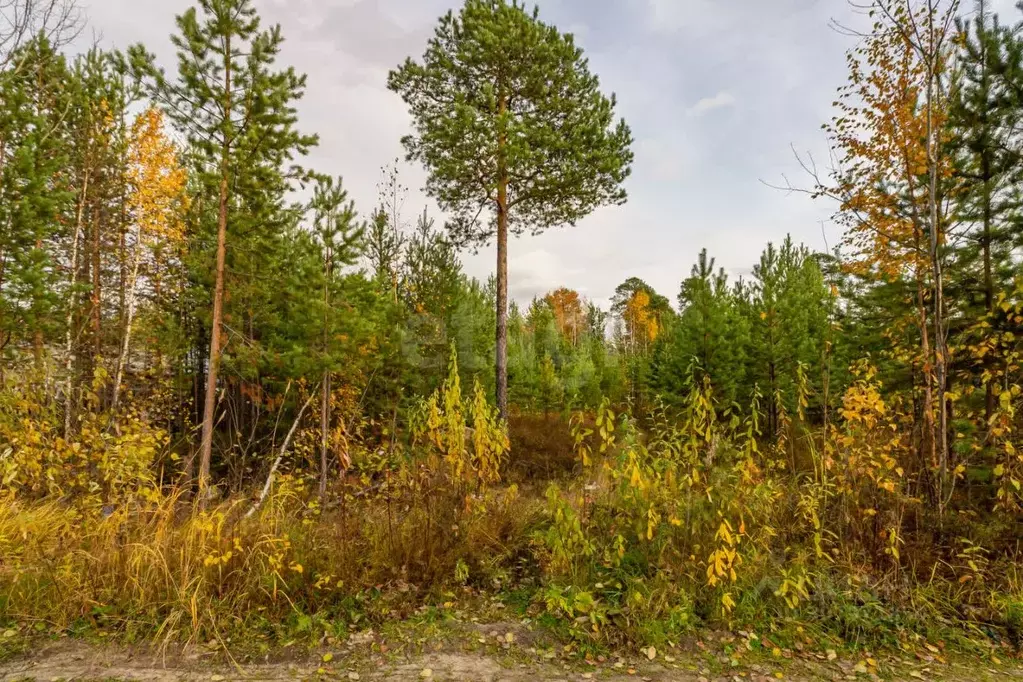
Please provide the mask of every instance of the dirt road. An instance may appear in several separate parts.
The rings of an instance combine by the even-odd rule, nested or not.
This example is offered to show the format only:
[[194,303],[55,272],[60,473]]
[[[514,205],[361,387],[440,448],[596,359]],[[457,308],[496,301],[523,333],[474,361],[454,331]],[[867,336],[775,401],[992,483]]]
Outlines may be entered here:
[[591,663],[544,660],[528,650],[517,652],[508,650],[448,651],[394,657],[324,652],[299,656],[286,662],[237,664],[222,655],[211,657],[204,653],[181,650],[171,652],[61,640],[36,644],[0,663],[0,682],[36,680],[51,682],[58,680],[94,681],[135,680],[143,682],[197,682],[314,680],[419,682],[461,680],[477,682],[545,682],[599,680],[607,682],[773,682],[780,679],[807,682],[842,680],[945,680],[949,682],[986,682],[1023,680],[1023,669],[1019,662],[958,661],[941,664],[910,659],[866,662],[850,659],[747,662],[722,669],[708,664],[706,656],[665,656],[652,660],[615,658]]

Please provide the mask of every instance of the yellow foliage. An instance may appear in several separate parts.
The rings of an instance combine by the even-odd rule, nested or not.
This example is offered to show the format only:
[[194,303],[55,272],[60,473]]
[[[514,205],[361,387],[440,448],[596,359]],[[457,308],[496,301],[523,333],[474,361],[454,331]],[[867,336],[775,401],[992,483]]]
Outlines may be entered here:
[[624,317],[628,335],[634,342],[644,346],[656,340],[660,330],[657,317],[650,309],[651,300],[648,292],[641,289],[634,292],[627,303]]
[[554,315],[556,326],[565,339],[576,343],[583,332],[586,321],[581,299],[578,292],[566,288],[562,288],[548,294],[546,299]]
[[[168,437],[163,430],[154,427],[132,409],[118,415],[115,423],[114,415],[96,408],[98,401],[96,393],[86,394],[86,409],[72,435],[65,436],[62,423],[36,392],[26,391],[19,395],[5,394],[2,398],[7,415],[0,423],[0,486],[14,492],[21,498],[65,497],[83,509],[95,509],[104,505],[119,504],[135,498],[150,498],[156,494],[153,463],[167,445]],[[100,370],[93,386],[94,390],[102,389],[106,375]]]
[[164,132],[164,118],[160,109],[153,107],[140,114],[132,126],[129,142],[127,177],[130,189],[128,204],[131,215],[139,228],[140,238],[151,248],[176,246],[184,240],[182,213],[186,200],[185,190],[186,174],[184,168],[179,165],[176,148]]
[[430,397],[425,406],[426,417],[425,424],[419,427],[419,435],[425,437],[445,468],[449,480],[465,494],[471,489],[480,492],[490,485],[499,481],[502,462],[510,447],[506,425],[499,420],[497,410],[490,405],[479,382],[474,382],[473,397],[468,401],[463,399],[455,352],[453,348],[448,377],[443,386]]

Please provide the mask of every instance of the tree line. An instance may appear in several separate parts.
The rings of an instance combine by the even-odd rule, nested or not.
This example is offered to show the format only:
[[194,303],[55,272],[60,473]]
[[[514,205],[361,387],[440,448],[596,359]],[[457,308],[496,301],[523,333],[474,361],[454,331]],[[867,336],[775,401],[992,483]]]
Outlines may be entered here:
[[[565,287],[522,307],[508,301],[507,236],[576,222],[598,207],[622,203],[632,160],[631,135],[574,40],[516,2],[473,0],[442,18],[420,62],[410,59],[391,72],[387,85],[407,102],[415,123],[403,146],[428,172],[427,190],[448,217],[443,224],[409,204],[398,161],[382,170],[377,206],[359,211],[341,181],[302,165],[318,138],[304,131],[295,109],[307,86],[306,76],[280,64],[281,27],[263,25],[250,0],[202,0],[176,19],[176,67],[162,70],[145,46],[68,55],[63,48],[75,30],[73,11],[50,12],[33,0],[24,27],[10,22],[0,73],[0,370],[7,391],[32,385],[68,439],[88,412],[109,411],[112,428],[136,409],[171,435],[169,452],[183,482],[245,484],[265,463],[283,414],[293,416],[309,394],[318,394],[321,438],[316,466],[323,479],[345,467],[344,441],[353,436],[386,440],[405,427],[416,404],[442,384],[452,346],[464,381],[476,379],[494,395],[501,415],[594,408],[605,398],[641,413],[682,406],[693,382],[709,381],[724,411],[761,412],[763,435],[776,436],[798,415],[828,429],[841,420],[844,395],[864,357],[881,371],[891,396],[912,405],[916,460],[936,503],[943,506],[969,465],[995,463],[996,427],[1015,405],[1019,292],[1021,139],[1017,131],[1023,80],[1023,38],[980,5],[968,20],[956,3],[877,1],[870,29],[849,55],[850,81],[839,90],[836,116],[826,127],[837,164],[826,172],[806,157],[808,184],[791,187],[832,203],[847,238],[833,253],[816,253],[787,239],[768,245],[749,276],[732,281],[705,250],[671,300],[636,277],[620,284],[607,311]],[[462,272],[459,249],[497,242],[496,277],[481,283]]]

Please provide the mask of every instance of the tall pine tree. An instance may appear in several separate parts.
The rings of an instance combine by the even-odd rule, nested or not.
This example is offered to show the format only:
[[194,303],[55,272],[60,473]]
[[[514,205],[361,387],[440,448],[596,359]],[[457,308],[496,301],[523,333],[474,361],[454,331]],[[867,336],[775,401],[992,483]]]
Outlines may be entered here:
[[539,232],[554,226],[575,223],[601,205],[622,203],[627,198],[622,185],[632,165],[631,134],[624,121],[614,121],[615,99],[605,97],[573,37],[539,20],[537,8],[531,14],[516,0],[467,0],[460,13],[443,16],[420,64],[410,59],[389,75],[389,87],[401,95],[413,114],[415,133],[403,139],[410,160],[420,160],[430,171],[426,189],[454,218],[449,227],[458,243],[478,245],[497,238],[497,264],[496,395],[501,418],[507,417],[507,332],[508,292],[507,257],[509,233]]
[[217,205],[215,261],[200,450],[199,487],[203,500],[209,481],[223,338],[224,304],[229,233],[242,232],[265,223],[273,212],[279,221],[284,195],[299,172],[291,164],[296,155],[305,154],[317,139],[297,133],[294,103],[304,93],[305,79],[292,68],[277,70],[275,65],[283,40],[279,25],[264,30],[251,0],[199,0],[198,5],[177,18],[178,34],[172,37],[178,56],[178,72],[173,80],[151,66],[153,60],[140,45],[132,49],[133,63],[153,76],[154,90],[173,121],[187,135],[204,202]]

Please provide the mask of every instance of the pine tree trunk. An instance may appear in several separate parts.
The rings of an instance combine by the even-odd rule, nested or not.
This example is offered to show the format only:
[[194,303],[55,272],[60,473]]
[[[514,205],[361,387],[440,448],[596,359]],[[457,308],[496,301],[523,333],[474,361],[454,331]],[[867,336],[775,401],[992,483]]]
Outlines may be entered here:
[[215,283],[213,302],[213,315],[210,333],[210,347],[204,404],[200,453],[199,488],[201,502],[205,501],[205,495],[209,480],[218,378],[221,355],[221,345],[224,283],[226,254],[226,232],[228,189],[227,169],[225,164],[220,185],[220,207],[219,212]]
[[495,349],[496,359],[496,397],[500,420],[506,420],[508,416],[507,344],[508,287],[507,254],[508,241],[507,226],[507,216],[504,210],[499,209],[497,231],[497,288],[496,345]]
[[[991,227],[990,200],[988,199],[985,206],[983,256],[984,268],[985,310],[990,316],[994,311],[994,286],[992,269],[991,238]],[[985,384],[985,421],[989,422],[994,413],[996,404],[995,386],[993,380],[988,380]]]
[[[127,237],[128,230],[127,199],[128,188],[127,179],[127,167],[124,163],[119,170],[119,184],[120,194],[119,231],[120,269],[119,326],[123,329],[127,322],[128,293],[125,288],[130,284],[126,280],[129,275],[128,270]],[[120,125],[122,131],[126,129],[123,108],[120,115]],[[133,287],[134,282],[130,282]]]
[[[200,505],[205,505],[210,472],[217,386],[221,353],[221,340],[226,252],[226,239],[229,183],[230,145],[229,133],[226,129],[223,133],[221,157],[215,283],[213,299],[213,315],[210,333],[210,348],[201,435],[199,482]],[[228,36],[225,44],[223,114],[225,121],[230,121],[232,107],[232,82],[230,37]]]
[[[994,312],[994,285],[992,267],[992,228],[993,218],[992,213],[990,153],[985,143],[982,153],[983,210],[983,223],[982,252],[984,275],[984,292],[985,312],[990,315]],[[995,410],[996,401],[995,396],[995,388],[993,380],[985,381],[985,421],[989,422]]]
[[[500,420],[508,420],[507,349],[508,282],[507,261],[508,239],[508,202],[507,198],[508,180],[504,157],[506,141],[502,129],[498,141],[498,186],[497,209],[497,268],[496,273],[497,283],[496,302],[497,306],[496,317],[496,397]],[[499,117],[503,119],[507,105],[506,98],[502,95],[499,104]],[[503,127],[503,121],[499,125]]]
[[943,513],[946,490],[949,484],[948,413],[946,402],[947,380],[947,347],[944,317],[943,270],[940,250],[942,246],[938,191],[939,155],[939,142],[934,109],[937,53],[934,35],[934,10],[929,13],[929,42],[932,52],[926,55],[928,62],[926,101],[927,131],[927,147],[929,170],[928,202],[930,229],[930,253],[934,291],[933,312],[934,340],[934,370],[936,389],[935,401],[938,410],[937,441],[938,466],[940,479],[939,513]]
[[[320,424],[321,434],[319,497],[322,501],[325,497],[327,487],[328,441],[328,434],[330,419],[330,373],[329,368],[325,368],[322,385]],[[329,313],[330,299],[329,295],[331,275],[332,276],[330,247],[328,243],[325,248],[324,312],[323,329],[323,347],[324,359],[327,360],[329,341]]]
[[323,379],[321,402],[321,413],[320,417],[321,437],[320,469],[319,496],[321,500],[326,496],[328,473],[328,434],[330,419],[330,372],[325,372]]
[[[984,294],[985,312],[990,315],[994,310],[994,287],[992,267],[992,232],[993,218],[992,195],[992,141],[989,136],[992,127],[989,110],[985,107],[981,112],[981,120],[980,124],[982,139],[980,146],[983,216],[982,237],[982,255],[984,275]],[[989,42],[991,36],[987,31],[987,14],[985,0],[980,0],[978,8],[980,61],[981,65],[981,98],[985,104],[990,101]],[[996,404],[995,385],[991,380],[985,382],[985,423],[989,422],[994,413]]]

